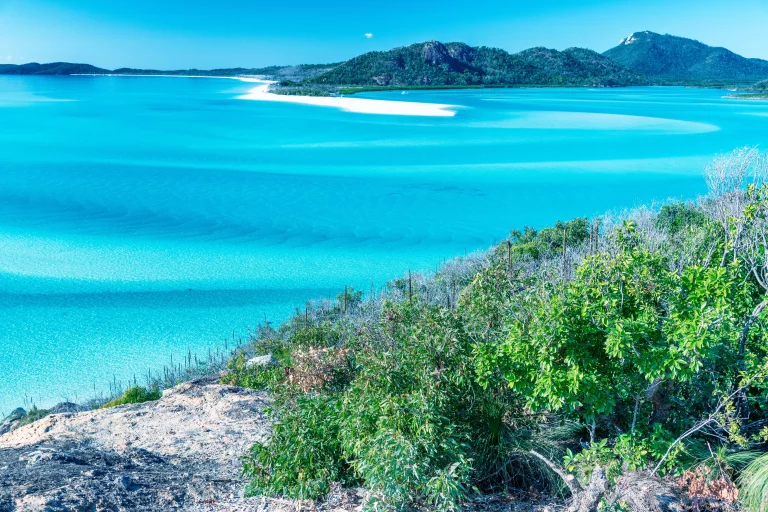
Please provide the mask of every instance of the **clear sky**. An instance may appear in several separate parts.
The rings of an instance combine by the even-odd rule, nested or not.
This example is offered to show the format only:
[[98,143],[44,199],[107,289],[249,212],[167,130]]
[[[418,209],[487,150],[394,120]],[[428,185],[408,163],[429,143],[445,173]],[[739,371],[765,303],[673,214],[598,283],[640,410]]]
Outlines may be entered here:
[[578,45],[603,52],[634,31],[648,30],[694,38],[711,45],[724,46],[745,56],[768,59],[768,0],[482,0],[384,0],[130,0],[0,0],[0,63],[69,61],[90,63],[101,67],[202,68],[329,62],[343,60],[367,51],[380,50],[433,39],[499,47],[513,52],[537,45],[560,49]]

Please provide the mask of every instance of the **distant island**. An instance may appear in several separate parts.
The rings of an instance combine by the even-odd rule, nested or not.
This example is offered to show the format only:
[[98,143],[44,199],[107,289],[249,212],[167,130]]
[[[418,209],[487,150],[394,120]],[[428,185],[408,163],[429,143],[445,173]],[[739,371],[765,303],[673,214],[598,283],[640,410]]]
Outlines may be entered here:
[[562,51],[538,47],[515,53],[483,46],[473,47],[460,42],[444,43],[435,40],[385,51],[368,52],[341,63],[202,70],[190,69],[164,71],[147,69],[122,68],[110,70],[86,64],[67,63],[0,65],[0,75],[65,75],[90,74],[255,77],[274,81],[270,91],[278,94],[322,96],[391,89],[475,88],[496,87],[617,87],[651,85],[676,85],[735,88],[751,92],[737,97],[765,97],[768,77],[768,61],[743,57],[723,48],[709,46],[696,40],[644,31],[634,33],[621,41],[619,45],[601,54],[588,49],[572,47]]
[[9,64],[0,64],[0,75],[131,75],[135,76],[150,75],[179,76],[245,77],[252,76],[274,79],[303,80],[328,71],[339,65],[338,63],[330,64],[283,66],[271,66],[260,68],[224,68],[207,70],[193,69],[165,70],[122,68],[111,70],[81,63],[56,62],[47,64],[31,63],[19,65]]

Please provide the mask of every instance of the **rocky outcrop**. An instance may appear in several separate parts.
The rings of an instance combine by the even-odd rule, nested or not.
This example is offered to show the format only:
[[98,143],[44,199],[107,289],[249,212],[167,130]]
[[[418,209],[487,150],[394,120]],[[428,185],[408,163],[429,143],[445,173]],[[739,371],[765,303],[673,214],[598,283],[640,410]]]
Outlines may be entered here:
[[19,427],[22,419],[27,416],[27,412],[22,408],[16,408],[5,418],[0,423],[0,435],[5,434]]
[[277,360],[270,354],[260,356],[256,356],[250,359],[246,363],[246,368],[259,367],[264,367],[273,366],[277,364]]
[[0,512],[22,511],[95,510],[216,510],[218,504],[232,504],[241,501],[244,483],[241,477],[241,458],[254,443],[263,441],[269,433],[269,422],[264,410],[269,401],[266,393],[229,386],[219,385],[208,379],[186,383],[166,391],[161,400],[77,413],[52,414],[36,422],[0,435]]

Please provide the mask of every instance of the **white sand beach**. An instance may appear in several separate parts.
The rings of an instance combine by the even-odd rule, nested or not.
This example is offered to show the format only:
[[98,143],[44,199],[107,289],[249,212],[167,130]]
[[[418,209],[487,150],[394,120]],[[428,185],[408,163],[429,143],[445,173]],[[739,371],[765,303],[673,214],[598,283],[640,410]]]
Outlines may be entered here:
[[271,83],[263,83],[252,89],[240,99],[294,103],[319,106],[334,107],[350,112],[372,114],[416,116],[451,117],[455,115],[454,105],[399,101],[379,100],[350,97],[320,97],[281,95],[270,93],[268,89]]

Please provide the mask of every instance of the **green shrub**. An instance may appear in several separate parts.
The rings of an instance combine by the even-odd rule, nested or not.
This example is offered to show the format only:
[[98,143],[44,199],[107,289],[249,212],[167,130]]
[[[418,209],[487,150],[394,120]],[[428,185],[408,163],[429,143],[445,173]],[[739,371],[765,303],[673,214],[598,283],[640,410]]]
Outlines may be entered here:
[[43,418],[50,414],[50,410],[44,409],[40,409],[35,406],[33,406],[29,411],[19,422],[19,426],[22,426],[30,424]]
[[241,352],[230,361],[227,366],[228,371],[221,379],[222,384],[254,389],[272,389],[284,379],[284,371],[282,365],[250,366],[247,365],[247,358],[245,354]]
[[[474,486],[504,486],[520,476],[506,466],[515,461],[515,454],[535,442],[537,427],[515,407],[517,397],[506,386],[482,387],[476,382],[472,340],[465,331],[461,317],[455,312],[437,307],[427,307],[417,301],[390,304],[384,308],[381,330],[375,329],[371,339],[360,339],[350,348],[355,353],[353,378],[343,387],[325,388],[306,394],[287,384],[280,389],[274,411],[277,421],[272,439],[267,445],[254,447],[246,464],[246,474],[252,478],[250,493],[279,494],[302,499],[323,497],[331,481],[359,482],[372,491],[371,507],[398,509],[413,504],[420,504],[435,510],[455,510]],[[513,410],[518,418],[513,421],[507,417]]]
[[162,392],[159,390],[148,390],[147,388],[140,386],[135,386],[126,390],[122,396],[103,405],[102,408],[107,408],[121,405],[142,403],[144,402],[158,400],[162,397]]
[[273,426],[271,439],[264,445],[258,444],[253,446],[244,463],[244,474],[252,479],[248,489],[249,494],[270,495],[280,495],[295,499],[315,499],[328,493],[331,482],[351,483],[352,479],[349,469],[344,459],[339,437],[339,426],[340,404],[338,397],[319,394],[294,394],[286,388],[284,395],[278,396],[274,410],[277,422]]

